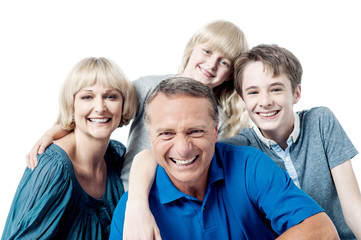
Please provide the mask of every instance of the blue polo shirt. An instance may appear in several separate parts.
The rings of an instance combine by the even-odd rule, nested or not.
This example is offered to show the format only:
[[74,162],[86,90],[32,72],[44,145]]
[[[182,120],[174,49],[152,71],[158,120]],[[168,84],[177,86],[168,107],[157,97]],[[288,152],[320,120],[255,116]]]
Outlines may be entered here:
[[[173,185],[163,168],[159,166],[156,174],[156,178],[149,195],[149,205],[159,227],[162,239],[269,239],[273,239],[301,221],[323,210],[315,201],[294,185],[291,179],[285,171],[281,169],[264,153],[254,148],[231,145],[217,142],[214,156],[209,169],[209,177],[203,202],[180,191]],[[121,199],[114,213],[112,222],[110,239],[121,239],[127,198],[127,193]]]

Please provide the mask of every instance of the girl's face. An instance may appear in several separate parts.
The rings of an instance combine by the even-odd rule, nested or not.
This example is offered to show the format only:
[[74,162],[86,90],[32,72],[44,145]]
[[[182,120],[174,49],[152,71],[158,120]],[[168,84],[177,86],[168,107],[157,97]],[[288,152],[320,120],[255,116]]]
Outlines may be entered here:
[[213,89],[215,87],[230,79],[230,76],[232,72],[232,64],[231,60],[227,59],[220,51],[213,50],[206,45],[208,44],[196,44],[192,51],[187,65],[184,71],[180,76],[188,77],[192,78],[200,82]]
[[99,83],[96,83],[95,85],[81,89],[75,96],[74,101],[74,111],[75,131],[84,136],[97,139],[106,139],[108,140],[112,132],[119,126],[122,114],[123,99],[121,93],[117,90],[111,88],[105,87]]

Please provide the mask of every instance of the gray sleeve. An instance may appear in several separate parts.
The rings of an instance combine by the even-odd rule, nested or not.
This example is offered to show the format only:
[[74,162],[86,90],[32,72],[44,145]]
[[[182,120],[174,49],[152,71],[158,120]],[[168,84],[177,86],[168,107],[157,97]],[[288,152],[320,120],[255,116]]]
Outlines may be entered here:
[[155,76],[148,76],[137,79],[133,83],[135,87],[138,100],[137,113],[131,124],[129,132],[127,145],[124,164],[121,173],[121,177],[125,191],[127,191],[128,187],[129,173],[132,162],[135,155],[142,150],[151,147],[145,125],[143,120],[144,112],[144,106],[145,100],[152,88],[158,84],[162,80],[169,76],[167,75],[158,76],[154,75]]

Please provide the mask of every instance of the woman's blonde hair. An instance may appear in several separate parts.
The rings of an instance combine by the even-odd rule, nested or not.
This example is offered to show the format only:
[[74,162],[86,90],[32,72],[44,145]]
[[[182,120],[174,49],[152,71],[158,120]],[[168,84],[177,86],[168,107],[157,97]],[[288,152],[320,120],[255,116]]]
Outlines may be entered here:
[[68,75],[60,91],[59,100],[60,105],[57,123],[61,125],[66,130],[73,130],[75,126],[73,115],[74,97],[80,90],[86,87],[92,86],[97,83],[101,83],[103,86],[112,88],[119,91],[123,98],[123,106],[122,117],[119,126],[127,125],[134,116],[137,108],[137,102],[136,93],[133,85],[126,77],[120,68],[115,63],[108,59],[102,58],[89,57],[82,60],[74,66]]
[[235,136],[244,127],[249,127],[249,122],[247,113],[243,109],[240,103],[240,100],[234,88],[233,71],[233,63],[241,54],[249,49],[247,40],[241,29],[231,22],[222,20],[218,20],[210,23],[201,28],[189,41],[186,46],[183,55],[182,62],[179,69],[179,73],[182,74],[186,67],[194,47],[199,44],[207,44],[212,50],[216,50],[220,52],[228,59],[232,61],[231,79],[212,89],[218,103],[224,112],[223,116],[221,115],[223,124],[220,127],[221,136],[220,134],[219,139]]

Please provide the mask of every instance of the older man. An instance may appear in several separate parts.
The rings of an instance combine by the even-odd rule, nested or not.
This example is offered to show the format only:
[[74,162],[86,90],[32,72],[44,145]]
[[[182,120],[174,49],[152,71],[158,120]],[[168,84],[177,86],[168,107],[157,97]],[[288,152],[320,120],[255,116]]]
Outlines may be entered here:
[[[290,177],[262,152],[253,148],[237,146],[217,142],[217,131],[218,119],[217,104],[210,89],[199,82],[186,78],[174,77],[161,82],[148,96],[145,109],[149,135],[156,160],[159,164],[155,180],[149,195],[149,205],[159,227],[163,239],[273,239],[277,237],[297,239],[338,239],[336,229],[321,207],[302,191],[294,185]],[[121,239],[127,198],[126,193],[120,201],[114,213],[110,239]]]

